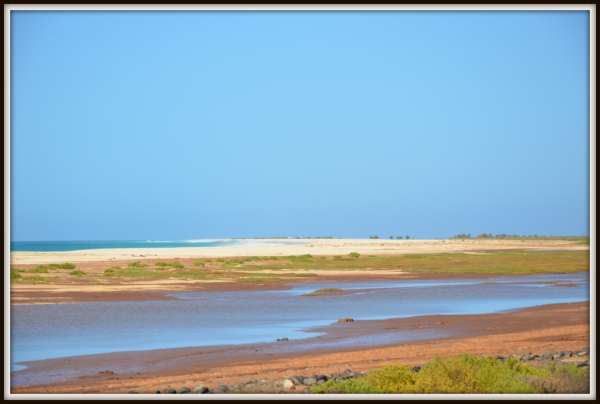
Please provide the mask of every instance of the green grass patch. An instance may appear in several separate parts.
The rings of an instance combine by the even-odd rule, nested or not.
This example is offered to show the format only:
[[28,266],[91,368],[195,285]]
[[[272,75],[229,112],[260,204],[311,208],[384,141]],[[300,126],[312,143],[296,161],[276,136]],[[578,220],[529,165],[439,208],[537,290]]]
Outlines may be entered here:
[[417,254],[391,256],[369,257],[365,259],[344,258],[337,256],[332,260],[324,259],[304,260],[291,260],[285,256],[281,260],[252,264],[252,270],[275,270],[283,268],[294,271],[303,270],[309,270],[313,272],[333,270],[364,270],[367,274],[369,270],[401,270],[405,272],[417,272],[433,274],[444,274],[448,273],[465,274],[487,274],[518,275],[549,273],[570,273],[584,271],[589,271],[590,264],[589,251],[540,252],[518,251],[499,251],[474,254],[464,253]]
[[165,267],[169,266],[169,264],[161,261],[157,262],[154,265],[158,267]]
[[311,389],[311,393],[370,394],[498,394],[573,393],[589,393],[589,368],[578,368],[574,365],[557,365],[553,363],[542,368],[526,365],[513,358],[503,362],[491,358],[464,354],[458,357],[450,358],[436,357],[418,372],[411,372],[412,366],[400,363],[389,365],[374,371],[363,377],[336,382],[332,380]]
[[149,266],[148,264],[144,264],[139,261],[135,261],[137,262],[132,262],[127,265],[128,268],[144,268]]
[[83,271],[79,270],[74,270],[76,271],[72,271],[68,274],[70,275],[79,276],[83,276],[87,274]]
[[360,254],[356,252],[350,252],[352,253],[348,254],[351,258],[359,258],[360,256]]
[[193,262],[194,267],[195,266],[204,267],[205,264],[204,261],[195,261],[197,262]]
[[344,289],[338,288],[324,288],[320,289],[310,293],[303,294],[300,296],[318,296],[328,292],[342,291]]
[[48,281],[57,279],[57,277],[46,277],[38,275],[33,275],[35,276],[23,276],[21,279],[22,282],[27,283],[34,283],[46,282]]
[[10,272],[10,279],[12,280],[21,279],[22,277],[20,270],[16,269],[11,269]]
[[49,271],[48,267],[40,266],[38,266],[32,269],[24,271],[26,272],[29,273],[48,273]]
[[173,262],[170,264],[172,268],[179,269],[183,269],[184,267],[184,265],[178,262]]

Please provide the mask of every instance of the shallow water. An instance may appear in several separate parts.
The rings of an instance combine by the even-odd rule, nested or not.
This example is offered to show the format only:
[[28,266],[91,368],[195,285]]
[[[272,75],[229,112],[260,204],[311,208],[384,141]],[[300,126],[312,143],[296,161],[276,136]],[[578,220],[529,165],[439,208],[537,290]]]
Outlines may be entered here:
[[[327,325],[342,317],[351,317],[357,320],[393,318],[437,314],[481,314],[546,304],[589,301],[589,273],[577,273],[562,275],[543,275],[480,280],[368,282],[343,282],[293,285],[293,289],[284,291],[214,292],[200,292],[170,293],[181,300],[162,301],[118,302],[45,305],[11,305],[11,365],[24,361],[86,354],[209,345],[236,344],[272,341],[282,337],[296,339],[319,335],[305,330],[310,327]],[[309,297],[299,295],[324,287],[339,287],[346,290],[362,291],[344,295]],[[538,282],[575,283],[577,287],[559,287]],[[374,336],[360,342],[368,345],[379,343]],[[410,335],[413,340],[419,335]],[[408,338],[399,334],[398,338]]]

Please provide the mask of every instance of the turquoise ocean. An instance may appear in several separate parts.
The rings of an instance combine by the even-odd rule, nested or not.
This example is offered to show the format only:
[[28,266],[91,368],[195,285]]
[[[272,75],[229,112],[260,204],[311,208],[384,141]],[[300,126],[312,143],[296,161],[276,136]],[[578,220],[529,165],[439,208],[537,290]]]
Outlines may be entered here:
[[275,242],[264,242],[252,240],[218,239],[198,239],[194,240],[135,240],[113,241],[11,241],[11,251],[36,252],[49,252],[70,251],[96,249],[142,248],[162,248],[185,247],[213,247],[239,245],[245,244],[262,245],[275,245],[280,244]]

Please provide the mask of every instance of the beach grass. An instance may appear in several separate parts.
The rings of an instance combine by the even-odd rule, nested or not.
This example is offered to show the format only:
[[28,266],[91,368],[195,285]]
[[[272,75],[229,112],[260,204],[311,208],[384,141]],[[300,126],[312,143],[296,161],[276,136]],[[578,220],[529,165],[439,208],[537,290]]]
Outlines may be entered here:
[[86,272],[79,270],[74,270],[69,273],[69,275],[78,276],[82,276],[86,275]]
[[446,358],[438,356],[428,363],[417,372],[411,371],[412,366],[400,363],[385,366],[380,369],[371,371],[365,376],[341,381],[329,380],[322,385],[311,388],[311,393],[364,394],[516,394],[571,393],[589,393],[589,385],[590,375],[589,368],[578,368],[575,364],[559,365],[553,362],[543,367],[528,366],[511,357],[505,363],[488,357],[464,354],[458,357]]
[[144,264],[139,261],[135,261],[137,262],[132,262],[127,265],[128,268],[144,268],[149,266],[148,264]]
[[546,273],[570,273],[584,271],[589,271],[590,262],[589,251],[564,251],[556,252],[534,251],[494,251],[474,254],[462,253],[412,254],[393,256],[373,256],[353,258],[344,258],[335,255],[333,260],[324,260],[319,258],[305,258],[301,260],[287,258],[281,259],[243,265],[236,269],[243,270],[275,270],[284,268],[291,270],[307,269],[314,272],[333,270],[362,270],[368,273],[371,270],[400,270],[404,272],[410,272],[440,274],[478,274],[519,275]]
[[325,293],[330,292],[341,291],[344,289],[338,288],[323,288],[309,293],[303,294],[300,296],[319,296]]

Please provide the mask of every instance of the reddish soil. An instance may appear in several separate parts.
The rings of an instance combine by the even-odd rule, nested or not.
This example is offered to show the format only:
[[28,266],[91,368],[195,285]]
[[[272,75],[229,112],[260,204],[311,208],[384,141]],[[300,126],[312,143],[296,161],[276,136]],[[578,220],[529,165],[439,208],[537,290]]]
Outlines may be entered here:
[[[324,336],[292,341],[228,346],[196,347],[82,356],[27,362],[29,375],[64,374],[66,379],[53,383],[11,387],[12,394],[39,393],[47,394],[90,393],[94,394],[123,393],[133,390],[143,393],[154,393],[167,387],[178,388],[185,385],[191,388],[201,384],[211,387],[254,379],[280,380],[294,374],[306,375],[339,373],[348,368],[354,371],[365,371],[398,361],[411,364],[422,364],[436,355],[451,356],[463,353],[502,355],[528,353],[549,353],[565,349],[577,350],[590,345],[590,321],[589,302],[581,303],[547,305],[508,313],[454,316],[427,316],[399,319],[337,323],[317,330],[328,333]],[[383,344],[379,346],[342,345],[335,348],[318,347],[324,343],[352,338],[382,336],[419,329],[431,332],[444,332],[440,338],[407,343]],[[305,391],[299,388],[295,393]]]

